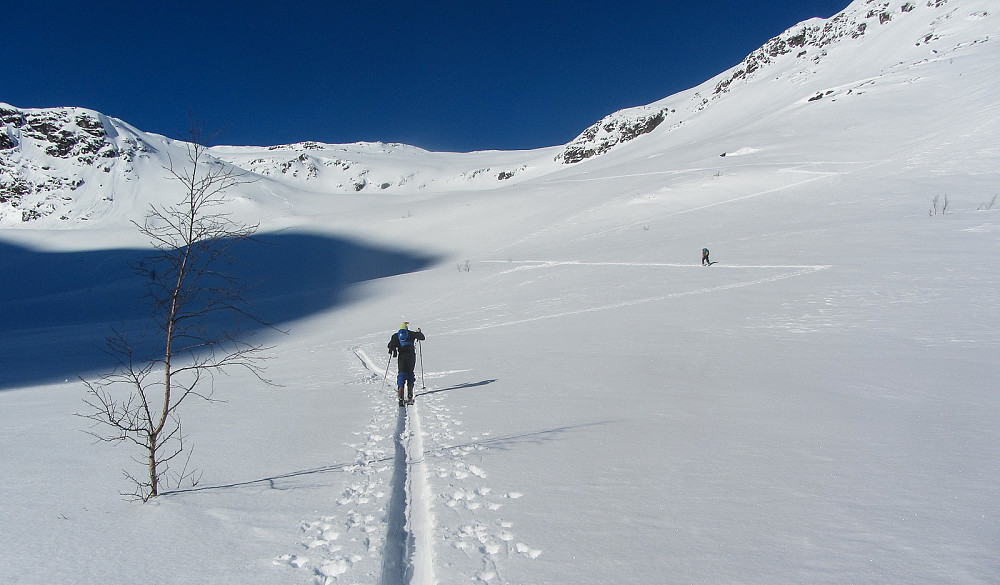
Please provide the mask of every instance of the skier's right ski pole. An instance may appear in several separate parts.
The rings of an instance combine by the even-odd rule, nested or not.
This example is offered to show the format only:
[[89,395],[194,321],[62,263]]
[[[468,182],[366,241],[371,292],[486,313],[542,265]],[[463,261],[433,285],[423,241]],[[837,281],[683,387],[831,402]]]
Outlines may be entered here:
[[421,373],[421,383],[422,389],[426,389],[426,386],[424,382],[424,371],[422,355],[422,345],[419,341],[417,342],[419,353]]

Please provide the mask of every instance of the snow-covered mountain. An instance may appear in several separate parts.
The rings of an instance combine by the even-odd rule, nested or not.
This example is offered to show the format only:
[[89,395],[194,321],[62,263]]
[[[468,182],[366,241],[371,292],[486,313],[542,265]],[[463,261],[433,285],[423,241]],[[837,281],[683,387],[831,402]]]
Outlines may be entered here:
[[[1000,1],[992,0],[855,1],[833,19],[802,22],[699,87],[610,115],[567,145],[526,152],[433,153],[402,145],[305,143],[275,147],[215,146],[211,155],[259,178],[232,191],[232,213],[260,225],[259,241],[235,248],[255,311],[289,332],[258,331],[268,345],[270,388],[245,371],[215,378],[215,404],[196,402],[183,415],[200,481],[144,505],[120,500],[117,492],[131,489],[120,473],[141,467],[126,446],[93,445],[83,431],[81,382],[112,367],[99,346],[111,327],[134,333],[147,323],[127,262],[146,254],[132,224],[149,203],[173,199],[162,166],[184,159],[184,145],[89,111],[2,109],[3,214],[0,224],[0,430],[0,583],[133,583],[143,574],[176,584],[552,584],[663,583],[992,585],[1000,581],[1000,392],[1000,163]],[[398,409],[386,341],[402,320],[424,331],[416,405]],[[699,265],[702,247],[711,249],[712,267]]]
[[[47,219],[75,224],[109,216],[128,216],[157,192],[170,191],[164,168],[187,161],[185,143],[141,131],[116,118],[81,108],[47,109],[19,109],[0,102],[0,221],[4,226]],[[443,155],[400,144],[363,143],[337,146],[304,141],[293,145],[262,147],[215,146],[209,154],[219,161],[236,166],[261,179],[263,185],[277,184],[312,193],[394,192],[408,193],[428,189],[492,188],[534,174],[534,167],[548,157],[544,151],[477,153]]]
[[913,69],[929,62],[951,57],[974,45],[988,41],[997,31],[990,17],[989,2],[960,7],[945,0],[931,0],[924,2],[891,2],[875,0],[858,0],[830,19],[812,19],[790,28],[747,56],[741,63],[696,88],[648,105],[619,111],[594,124],[564,148],[557,158],[566,163],[574,163],[606,152],[635,138],[659,129],[662,134],[692,121],[717,104],[743,100],[741,94],[749,85],[771,96],[771,107],[778,110],[809,102],[862,95],[876,86],[897,83],[886,75]]
[[[615,112],[594,124],[565,146],[521,152],[436,153],[401,144],[366,143],[334,145],[312,142],[266,147],[217,146],[211,150],[216,158],[274,183],[313,193],[397,193],[496,188],[560,171],[560,166],[574,164],[622,148],[632,140],[649,135],[667,142],[672,131],[703,118],[722,104],[738,104],[741,110],[752,94],[766,94],[768,111],[780,112],[816,102],[852,99],[890,85],[919,83],[919,69],[931,62],[951,58],[988,39],[995,31],[987,2],[956,5],[955,1],[897,2],[859,0],[829,20],[813,19],[792,27],[750,54],[740,63],[698,87],[651,104]],[[162,190],[163,167],[184,159],[184,144],[138,130],[122,121],[84,108],[22,109],[0,103],[0,224],[7,226],[46,219],[73,223],[100,218],[125,204],[129,216],[136,199],[144,202],[153,189]],[[733,120],[734,127],[750,120]]]
[[6,227],[12,223],[33,221],[53,215],[62,219],[86,219],[89,215],[79,210],[86,208],[101,210],[100,206],[89,200],[94,198],[111,201],[120,182],[139,178],[134,174],[136,158],[148,157],[157,151],[138,131],[121,122],[92,111],[78,108],[35,110],[22,110],[0,103],[0,221]]

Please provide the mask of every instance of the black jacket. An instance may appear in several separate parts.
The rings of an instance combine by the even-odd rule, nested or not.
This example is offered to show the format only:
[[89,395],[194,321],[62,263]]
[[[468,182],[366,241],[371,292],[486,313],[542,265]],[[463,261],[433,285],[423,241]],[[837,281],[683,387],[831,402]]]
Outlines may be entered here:
[[400,341],[398,332],[392,335],[388,344],[389,353],[394,356],[401,355],[415,355],[415,342],[419,340],[425,340],[424,334],[419,331],[413,331],[407,330],[409,335],[408,343],[402,344]]

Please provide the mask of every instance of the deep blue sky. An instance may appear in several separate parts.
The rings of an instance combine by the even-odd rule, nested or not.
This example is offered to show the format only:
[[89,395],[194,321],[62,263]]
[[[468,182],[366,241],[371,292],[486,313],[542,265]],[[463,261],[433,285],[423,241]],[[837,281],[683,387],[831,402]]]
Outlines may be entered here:
[[803,0],[573,1],[491,2],[474,0],[417,2],[364,0],[275,2],[210,0],[134,1],[42,1],[5,7],[0,42],[0,101],[24,108],[80,106],[118,117],[143,130],[185,138],[191,114],[209,129],[221,129],[216,144],[273,145],[312,140],[331,143],[362,141],[404,142],[432,150],[525,149],[566,143],[594,122],[618,109],[649,103],[694,86],[738,63],[745,55],[794,24],[811,17],[827,18],[846,8],[850,0]]

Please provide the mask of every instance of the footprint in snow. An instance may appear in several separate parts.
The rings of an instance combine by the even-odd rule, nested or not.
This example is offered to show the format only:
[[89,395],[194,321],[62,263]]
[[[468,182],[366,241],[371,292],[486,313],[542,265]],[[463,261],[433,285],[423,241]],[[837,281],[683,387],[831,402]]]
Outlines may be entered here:
[[291,554],[285,554],[274,560],[273,564],[278,565],[288,565],[295,568],[302,568],[307,563],[309,559]]
[[541,550],[533,549],[527,545],[523,543],[517,543],[514,548],[516,552],[525,556],[531,559],[536,559],[542,552]]
[[330,578],[334,578],[345,573],[350,568],[350,564],[347,559],[342,558],[331,561],[324,562],[322,566],[316,570],[318,575]]

